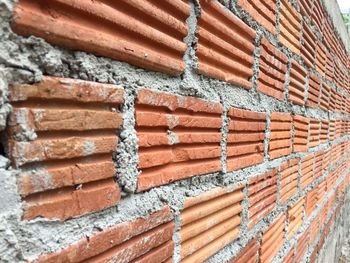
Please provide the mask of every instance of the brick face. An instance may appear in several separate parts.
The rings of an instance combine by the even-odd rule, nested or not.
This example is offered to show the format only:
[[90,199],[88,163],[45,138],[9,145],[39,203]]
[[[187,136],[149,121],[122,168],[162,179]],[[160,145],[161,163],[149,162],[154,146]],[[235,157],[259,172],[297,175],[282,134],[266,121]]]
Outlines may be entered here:
[[314,147],[319,145],[320,141],[320,132],[321,122],[317,119],[310,119],[310,124],[309,147]]
[[243,193],[240,187],[232,191],[224,188],[218,188],[202,194],[198,196],[189,198],[185,200],[184,207],[180,215],[181,225],[180,233],[181,247],[180,255],[183,262],[202,262],[206,259],[214,254],[237,238],[239,234],[239,228],[241,221],[240,211],[242,211],[241,202],[243,199]]
[[[18,180],[19,191],[25,201],[23,218],[32,219],[39,216],[50,218],[64,219],[99,210],[118,204],[120,197],[119,188],[113,179],[115,175],[115,169],[112,160],[112,152],[116,150],[118,139],[115,133],[120,127],[122,123],[122,116],[119,111],[113,112],[112,108],[118,108],[123,101],[123,89],[117,86],[67,79],[45,77],[40,83],[31,85],[16,85],[11,88],[10,96],[14,109],[9,121],[9,140],[8,144],[9,154],[15,165],[23,168]],[[19,132],[24,133],[30,131],[36,133],[36,139],[28,141],[16,136]],[[36,168],[35,173],[29,169],[34,166]],[[89,106],[94,102],[97,106]],[[99,173],[95,173],[95,169],[99,169]]]
[[304,189],[313,181],[314,163],[314,156],[315,155],[311,154],[301,158],[301,185],[302,189]]
[[[16,5],[13,27],[16,32],[27,36],[34,35],[41,37],[53,44],[77,50],[81,50],[118,60],[124,61],[144,68],[167,73],[178,76],[185,68],[182,58],[186,49],[183,39],[187,34],[186,20],[189,15],[189,4],[182,0],[167,1],[163,4],[140,1],[121,1],[116,5],[103,5],[93,1],[64,1],[64,3],[39,1],[22,0]],[[154,45],[160,48],[153,49]]]
[[191,97],[183,97],[161,92],[154,92],[143,88],[138,95],[136,103],[136,127],[138,139],[139,153],[139,166],[141,173],[138,180],[138,191],[143,191],[155,186],[161,185],[192,176],[214,172],[222,170],[220,161],[221,151],[220,145],[221,137],[220,131],[222,124],[221,116],[223,108],[220,104],[208,102],[203,100]]
[[304,198],[300,198],[293,206],[288,209],[287,216],[289,224],[288,227],[288,239],[291,239],[295,233],[296,233],[302,224],[303,216],[303,212],[304,208],[305,200]]
[[230,261],[228,262],[231,263],[257,263],[258,261],[258,254],[259,246],[255,237],[254,239],[250,241],[240,253],[234,258]]
[[302,36],[301,55],[304,62],[309,68],[313,68],[315,59],[316,49],[316,36],[312,31],[310,27],[304,21],[302,28]]
[[297,192],[298,181],[297,180],[298,176],[299,160],[297,159],[293,159],[286,161],[279,167],[279,171],[281,176],[280,187],[280,199],[281,203],[285,203],[290,198]]
[[309,87],[306,104],[309,108],[310,107],[317,109],[318,107],[318,102],[320,91],[320,87],[321,83],[319,78],[316,75],[312,74],[310,76],[309,83]]
[[292,118],[290,114],[286,113],[281,113],[275,112],[271,114],[271,123],[270,130],[271,130],[269,146],[269,154],[271,159],[277,158],[283,156],[290,154],[292,149],[291,140]]
[[309,119],[298,115],[294,115],[293,118],[294,135],[293,142],[293,152],[303,152],[308,150],[308,141],[309,123]]
[[256,34],[254,30],[249,27],[245,23],[216,1],[211,1],[201,0],[201,15],[198,21],[198,34],[197,55],[199,62],[198,73],[209,76],[248,88],[252,88],[251,78],[253,74],[252,68],[254,47],[253,43]]
[[261,39],[260,60],[259,65],[258,86],[258,90],[270,96],[272,96],[280,100],[284,99],[284,90],[285,76],[287,68],[287,63],[288,59],[286,55],[279,51],[265,38]]
[[290,82],[288,88],[288,100],[297,105],[301,105],[301,106],[305,104],[304,100],[305,94],[305,87],[306,83],[307,71],[299,64],[294,60],[293,59],[291,63],[290,78]]
[[228,113],[230,120],[228,129],[229,129],[227,141],[227,170],[230,171],[261,163],[264,157],[264,143],[266,124],[266,114],[262,113],[249,111],[235,108],[231,108]]

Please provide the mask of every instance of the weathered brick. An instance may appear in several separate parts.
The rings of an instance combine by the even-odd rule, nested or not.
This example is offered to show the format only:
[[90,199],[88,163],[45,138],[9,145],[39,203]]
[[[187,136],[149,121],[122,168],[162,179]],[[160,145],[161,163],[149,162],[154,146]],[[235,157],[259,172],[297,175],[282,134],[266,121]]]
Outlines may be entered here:
[[277,33],[276,32],[276,0],[264,0],[260,1],[250,0],[238,0],[238,4],[251,16],[266,29],[273,34]]
[[271,262],[272,260],[276,255],[282,246],[284,242],[284,227],[286,218],[284,214],[281,214],[269,227],[263,234],[260,249],[260,262],[264,263],[267,262]]
[[285,113],[273,112],[271,115],[271,124],[270,128],[271,132],[270,134],[269,151],[270,159],[273,159],[290,154],[292,149],[291,133],[292,125],[292,118],[289,113]]
[[[19,192],[25,201],[23,217],[28,220],[40,216],[51,218],[65,219],[106,208],[118,204],[120,197],[120,191],[113,179],[116,173],[112,159],[112,153],[116,150],[118,139],[115,134],[122,124],[122,116],[118,109],[123,102],[123,89],[118,86],[68,79],[48,77],[44,77],[41,82],[31,85],[16,85],[10,88],[10,99],[13,105],[13,111],[9,119],[8,128],[8,153],[14,164],[23,169],[17,180]],[[36,138],[27,142],[17,134],[35,132]]]
[[331,156],[331,150],[330,148],[326,148],[328,149],[324,150],[323,155],[323,161],[322,166],[323,172],[327,172],[329,168],[330,164]]
[[295,247],[293,246],[289,251],[285,257],[284,257],[282,262],[285,263],[294,263],[295,261]]
[[297,105],[301,105],[301,106],[305,104],[304,100],[305,96],[305,87],[306,83],[307,71],[299,64],[293,59],[291,63],[290,78],[290,82],[288,88],[288,100]]
[[288,160],[283,163],[282,164],[279,168],[279,171],[281,175],[280,188],[280,200],[283,204],[297,192],[298,180],[298,178],[299,160],[295,158],[295,159]]
[[326,79],[330,81],[332,81],[334,77],[334,58],[333,53],[328,50],[327,49],[326,56],[326,72],[325,70],[326,75]]
[[157,92],[145,89],[139,91],[136,103],[136,129],[138,138],[139,154],[139,167],[141,174],[138,179],[138,191],[143,191],[156,186],[167,184],[174,181],[197,175],[220,171],[221,167],[220,156],[221,158],[221,149],[220,144],[221,138],[221,134],[220,130],[222,125],[221,115],[223,110],[222,104],[209,102],[193,97],[183,97],[161,92]]
[[257,238],[254,238],[242,249],[238,255],[228,262],[231,263],[257,263],[258,261],[258,255],[259,245],[257,241]]
[[312,9],[312,2],[308,0],[298,0],[299,5],[300,7],[300,11],[302,15],[308,17],[310,20]]
[[309,242],[309,234],[310,226],[309,228],[305,230],[305,231],[299,239],[297,243],[296,250],[296,259],[295,257],[296,262],[302,262],[302,258],[303,259],[306,252],[308,248]]
[[291,207],[288,209],[287,213],[288,223],[289,221],[288,230],[288,239],[291,239],[298,230],[302,224],[303,216],[303,212],[305,203],[305,199],[302,197]]
[[328,141],[328,137],[329,121],[327,120],[321,120],[320,138],[320,144],[326,143]]
[[288,0],[282,0],[281,3],[280,24],[280,28],[279,41],[285,46],[291,50],[294,54],[300,55],[300,49],[301,23],[302,17],[289,2]]
[[324,21],[323,15],[324,11],[322,5],[320,1],[314,1],[313,3],[313,7],[312,12],[311,21],[317,28],[320,34],[322,35],[323,31],[323,19]]
[[198,26],[197,30],[198,38],[197,50],[198,64],[198,72],[201,74],[248,88],[252,88],[252,83],[251,78],[253,74],[252,64],[253,65],[254,40],[256,35],[255,31],[246,24],[217,1],[212,1],[200,0],[201,8],[201,14],[198,20]]
[[311,107],[317,109],[318,107],[318,102],[320,91],[321,86],[321,82],[319,78],[314,74],[311,74],[310,77],[309,82],[309,86],[306,104],[306,106]]
[[265,173],[254,177],[249,180],[248,194],[249,202],[249,221],[248,225],[250,228],[252,227],[261,220],[267,215],[274,209],[276,205],[277,183],[277,170],[272,170]]
[[[310,244],[312,244],[316,238],[319,232],[319,214],[317,214],[312,221],[310,225]],[[317,189],[316,187],[315,189]]]
[[90,236],[82,239],[59,251],[40,256],[36,262],[54,263],[61,262],[69,263],[86,261],[93,262],[152,262],[162,262],[171,259],[173,252],[173,245],[172,237],[175,223],[171,222],[172,216],[169,206],[164,208],[144,218],[139,218],[129,222],[120,223],[101,231],[95,232]]
[[316,119],[310,119],[310,126],[309,141],[309,145],[310,149],[312,147],[318,146],[320,142],[320,132],[321,124],[320,120]]
[[308,150],[308,141],[309,123],[309,119],[296,114],[293,118],[294,135],[293,142],[293,152],[304,152]]
[[323,151],[319,151],[314,154],[314,178],[316,179],[320,177],[322,175],[323,171]]
[[228,113],[230,120],[228,129],[229,129],[227,140],[227,170],[230,171],[239,169],[261,163],[264,157],[264,143],[266,123],[266,113],[254,112],[235,108],[231,108]]
[[309,217],[316,208],[317,201],[317,197],[318,189],[316,186],[315,188],[308,192],[306,196],[306,203],[305,208],[306,212],[306,216]]
[[317,198],[317,204],[320,205],[323,201],[324,197],[327,192],[327,185],[325,180],[321,182],[317,187],[318,187]]
[[185,67],[182,57],[187,49],[183,39],[187,34],[186,20],[189,16],[190,6],[184,1],[178,0],[153,3],[137,0],[131,2],[126,0],[119,1],[117,5],[101,4],[95,1],[42,1],[20,0],[15,8],[13,28],[17,33],[27,36],[33,35],[41,37],[53,44],[62,46],[76,50],[81,50],[110,58],[127,62],[144,68],[176,75],[181,74]]
[[282,101],[284,97],[284,86],[288,60],[287,56],[278,50],[265,38],[261,39],[260,59],[259,64],[258,87],[257,87],[259,91],[270,96],[272,96]]
[[316,51],[316,42],[317,38],[315,34],[313,33],[311,29],[307,24],[306,22],[303,22],[302,29],[302,37],[301,54],[302,58],[305,63],[309,68],[313,68],[314,66]]
[[335,90],[333,89],[331,89],[330,94],[329,109],[330,111],[334,112],[336,111],[337,101],[337,94]]
[[329,105],[330,95],[331,89],[325,81],[322,84],[320,99],[320,108],[325,111],[328,111],[329,109]]
[[301,184],[301,188],[304,189],[313,181],[314,175],[313,177],[314,163],[314,154],[310,154],[302,158],[301,159],[301,180],[300,178]]
[[316,68],[319,73],[323,76],[325,75],[326,67],[326,62],[327,58],[326,53],[327,52],[325,47],[323,43],[319,40],[317,43],[316,52]]
[[243,198],[242,186],[235,189],[229,188],[218,188],[195,197],[191,197],[185,200],[184,207],[180,215],[181,228],[179,234],[181,245],[180,255],[183,262],[202,262],[236,239],[239,235],[239,231],[241,220],[240,214],[242,210],[241,202]]

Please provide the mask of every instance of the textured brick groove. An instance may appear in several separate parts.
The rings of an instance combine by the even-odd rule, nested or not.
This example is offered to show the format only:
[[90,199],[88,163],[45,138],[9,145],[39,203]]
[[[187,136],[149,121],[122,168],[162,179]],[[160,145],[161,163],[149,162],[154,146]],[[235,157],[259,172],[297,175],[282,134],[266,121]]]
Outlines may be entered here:
[[308,95],[306,103],[307,106],[314,108],[318,108],[318,102],[320,91],[321,86],[320,88],[321,83],[319,78],[316,75],[312,74],[310,75],[309,84]]
[[289,223],[288,230],[287,235],[288,233],[288,239],[292,239],[291,238],[298,230],[302,224],[303,216],[303,212],[304,208],[305,200],[304,198],[300,198],[293,206],[289,208],[287,214],[287,218]]
[[239,188],[230,193],[227,189],[219,188],[198,196],[190,198],[185,201],[184,208],[180,215],[181,225],[180,235],[181,243],[181,253],[182,262],[201,262],[214,254],[239,236],[239,228],[241,221],[240,213],[242,210],[241,202],[243,199],[243,191]]
[[302,189],[304,189],[313,181],[314,173],[314,156],[315,155],[311,154],[307,156],[306,156],[301,159],[301,185]]
[[139,141],[139,167],[142,173],[139,177],[138,184],[138,191],[146,190],[155,186],[166,184],[170,182],[192,176],[214,172],[221,170],[220,158],[221,154],[220,142],[221,138],[221,116],[223,108],[220,104],[208,102],[197,98],[177,96],[162,92],[155,92],[145,89],[139,91],[136,103],[136,128]]
[[294,136],[293,141],[293,152],[303,152],[307,151],[308,147],[308,141],[309,123],[309,119],[298,115],[294,115],[296,116],[293,116]]
[[302,40],[301,51],[301,55],[304,61],[308,67],[312,68],[314,64],[316,51],[316,36],[312,31],[310,27],[304,22],[303,24],[302,31]]
[[283,156],[290,154],[292,150],[291,134],[292,124],[292,118],[290,114],[286,113],[276,113],[271,113],[271,125],[270,129],[271,131],[269,147],[269,154],[271,159],[277,158]]
[[281,202],[284,203],[290,198],[297,192],[297,188],[298,182],[297,183],[299,160],[297,159],[293,159],[285,162],[280,166],[279,171],[281,175],[281,183],[280,181],[281,186],[280,193]]
[[[63,219],[82,214],[103,209],[117,204],[120,198],[119,188],[114,181],[115,169],[112,160],[112,152],[116,150],[118,139],[114,132],[121,127],[122,117],[118,110],[113,113],[112,108],[118,109],[119,105],[123,102],[123,89],[117,86],[93,83],[68,79],[45,77],[43,81],[34,85],[17,85],[12,87],[10,97],[14,107],[13,113],[10,117],[8,132],[10,139],[8,144],[9,154],[16,166],[23,168],[18,180],[19,191],[25,201],[23,218],[32,219],[39,216]],[[16,133],[26,131],[36,132],[35,140],[27,141],[16,137]],[[97,174],[95,169],[100,170]]]
[[293,104],[300,105],[304,105],[305,89],[306,82],[307,72],[303,67],[294,60],[292,60],[290,74],[290,81],[288,89],[288,97],[289,101],[293,102]]
[[229,261],[231,263],[257,263],[258,261],[258,256],[259,246],[257,242],[257,239],[255,238],[249,242],[233,260]]
[[303,257],[308,247],[309,237],[309,229],[306,229],[304,233],[299,239],[296,248],[296,259],[295,257],[296,262],[302,262]]

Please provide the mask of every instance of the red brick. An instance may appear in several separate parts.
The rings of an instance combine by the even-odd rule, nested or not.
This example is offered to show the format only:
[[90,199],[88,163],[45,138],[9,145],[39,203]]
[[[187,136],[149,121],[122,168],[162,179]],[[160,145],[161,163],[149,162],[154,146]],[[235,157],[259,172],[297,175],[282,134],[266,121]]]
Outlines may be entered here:
[[[121,1],[116,5],[103,5],[93,1],[60,1],[63,3],[42,1],[20,0],[15,9],[13,28],[18,33],[27,36],[34,35],[40,37],[53,44],[76,50],[81,50],[125,62],[148,69],[176,75],[181,74],[185,67],[183,56],[187,47],[183,40],[187,33],[186,19],[189,15],[189,4],[184,1],[179,0],[150,3],[138,0],[134,1]],[[160,47],[155,50],[154,46]]]
[[260,252],[260,262],[263,263],[267,262],[271,262],[272,260],[276,255],[282,246],[284,242],[284,227],[286,218],[284,214],[281,214],[270,226],[263,234],[261,243]]
[[309,141],[309,145],[310,149],[312,147],[318,146],[320,143],[320,132],[321,124],[320,120],[316,119],[310,119],[310,126]]
[[316,75],[312,74],[310,76],[309,82],[309,86],[306,104],[306,106],[311,107],[317,109],[318,107],[318,101],[320,92],[321,84],[320,80]]
[[293,116],[294,135],[293,142],[293,152],[304,152],[308,150],[308,141],[309,123],[309,119],[301,116],[300,115],[297,115]]
[[326,56],[326,79],[330,81],[332,81],[334,77],[334,57],[333,53],[328,50],[327,49]]
[[279,41],[290,50],[297,55],[300,55],[300,51],[301,23],[302,17],[289,2],[288,0],[282,0],[281,3],[280,24],[280,28]]
[[328,111],[329,109],[329,103],[331,89],[325,81],[322,84],[322,86],[320,98],[320,108],[325,111]]
[[253,65],[254,40],[256,35],[255,31],[246,24],[217,1],[200,0],[201,8],[201,15],[198,20],[197,35],[198,33],[197,55],[199,63],[198,66],[198,73],[247,88],[252,88],[252,83],[251,78],[253,74],[252,64]]
[[248,193],[249,203],[249,220],[248,227],[250,228],[254,226],[274,209],[276,205],[277,183],[277,170],[272,170],[261,175],[253,177],[249,181]]
[[312,154],[306,156],[301,159],[301,182],[301,187],[303,190],[313,181],[314,177],[313,178],[314,164],[314,155]]
[[325,194],[326,196],[327,190],[327,186],[326,181],[322,181],[317,187],[318,187],[317,198],[317,204],[320,205],[323,201]]
[[334,112],[336,111],[337,101],[337,94],[335,90],[333,89],[331,89],[330,94],[329,109],[330,111]]
[[258,263],[258,255],[259,245],[257,241],[257,238],[255,238],[249,242],[239,253],[235,258],[229,261],[229,263]]
[[[122,116],[118,109],[123,102],[123,89],[119,86],[69,79],[45,77],[38,84],[12,86],[10,90],[10,99],[13,105],[13,112],[9,118],[8,129],[9,140],[8,144],[9,156],[17,167],[21,167],[22,171],[18,178],[18,189],[25,202],[24,209],[24,218],[29,220],[39,216],[50,218],[65,219],[110,207],[118,203],[120,198],[120,191],[113,179],[116,173],[111,154],[116,150],[118,141],[116,134],[122,123]],[[25,141],[16,135],[20,133],[25,133],[29,130],[36,133],[37,138],[31,141]],[[28,165],[35,168],[35,170],[26,169]],[[99,198],[92,198],[95,194]]]
[[183,262],[202,262],[236,239],[239,235],[239,231],[241,220],[240,214],[242,210],[241,202],[243,198],[242,186],[234,189],[230,188],[218,188],[195,197],[191,197],[185,200],[184,207],[180,215],[181,228],[179,234],[181,242],[181,246],[180,255]]
[[[312,221],[310,227],[310,244],[312,244],[317,236],[319,232],[319,214],[317,214]],[[315,189],[317,189],[316,187]]]
[[249,15],[266,29],[273,34],[277,33],[276,32],[276,0],[264,0],[260,1],[250,0],[238,0],[238,3]]
[[264,154],[264,143],[266,123],[266,113],[254,112],[235,108],[231,108],[228,113],[230,119],[229,126],[229,131],[227,141],[227,170],[231,171],[258,164],[263,162]]
[[311,19],[312,23],[316,26],[320,34],[322,35],[323,31],[323,22],[324,18],[323,15],[324,11],[322,5],[320,1],[314,1],[313,4],[312,15]]
[[309,68],[313,68],[315,60],[316,48],[316,42],[317,38],[315,34],[313,33],[311,29],[307,24],[306,22],[303,22],[302,31],[302,37],[301,54],[302,58],[305,63]]
[[288,100],[297,105],[301,105],[301,106],[305,104],[304,100],[305,96],[305,87],[306,83],[307,71],[299,64],[293,59],[291,63],[290,77],[290,81],[288,89]]
[[292,149],[291,133],[292,125],[292,116],[288,113],[281,113],[275,112],[271,114],[271,124],[270,128],[271,132],[270,134],[269,151],[270,159],[273,159],[290,154]]
[[314,177],[315,179],[320,177],[322,175],[323,171],[323,151],[318,151],[320,152],[315,153],[314,158]]
[[281,175],[280,190],[280,200],[283,204],[297,192],[298,180],[299,159],[292,159],[287,161],[286,161],[279,167],[279,171]]
[[335,139],[336,131],[336,121],[335,119],[331,119],[329,123],[329,140],[332,141]]
[[288,223],[289,221],[288,230],[288,239],[291,239],[298,230],[302,224],[303,218],[303,212],[305,203],[305,199],[302,197],[291,207],[288,209],[287,213]]
[[220,156],[221,158],[221,146],[220,148],[222,122],[221,117],[223,107],[218,103],[208,102],[197,98],[172,95],[168,93],[151,91],[152,90],[143,89],[139,91],[136,103],[136,129],[138,138],[139,154],[139,168],[141,171],[138,181],[138,191],[143,191],[156,186],[167,184],[174,181],[197,175],[220,171],[221,167]]
[[306,216],[309,217],[316,208],[317,201],[317,197],[318,189],[316,186],[315,188],[308,192],[306,196],[306,203],[305,208],[306,212]]
[[284,95],[284,86],[288,60],[287,56],[278,50],[265,38],[261,39],[260,60],[259,65],[258,86],[258,90],[263,93],[276,98],[283,101]]
[[326,53],[327,52],[325,47],[323,43],[319,40],[317,43],[316,52],[316,68],[319,73],[323,76],[325,75],[326,66],[326,62],[327,58]]
[[326,143],[328,141],[328,137],[329,121],[327,120],[321,120],[320,138],[320,144]]
[[173,244],[172,237],[175,223],[171,222],[172,216],[169,207],[164,207],[163,209],[150,215],[145,218],[139,218],[133,221],[120,223],[84,238],[59,251],[40,256],[37,262],[54,263],[69,263],[86,261],[97,262],[129,262],[134,261],[149,262],[149,255],[156,262],[162,262],[171,259],[173,251]]
[[282,262],[285,263],[294,263],[295,261],[294,262],[295,258],[295,247],[292,247],[289,251],[285,257],[284,257]]
[[300,8],[300,11],[302,15],[308,17],[310,19],[311,14],[312,10],[312,2],[308,0],[298,0]]
[[309,239],[309,228],[305,230],[305,231],[299,239],[297,243],[296,250],[296,259],[295,257],[296,262],[302,262],[301,260],[303,259],[308,247]]

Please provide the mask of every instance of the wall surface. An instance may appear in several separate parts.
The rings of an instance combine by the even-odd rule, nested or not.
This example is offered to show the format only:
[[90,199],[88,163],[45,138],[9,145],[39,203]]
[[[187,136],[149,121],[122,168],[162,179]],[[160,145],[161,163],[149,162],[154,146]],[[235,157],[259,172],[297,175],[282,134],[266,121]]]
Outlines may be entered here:
[[161,0],[78,1],[64,0],[0,0],[0,262],[319,262],[336,262],[341,255],[339,247],[348,237],[350,154],[349,37],[343,31],[343,25],[335,24],[340,15],[336,12],[328,13],[331,3],[317,0]]

